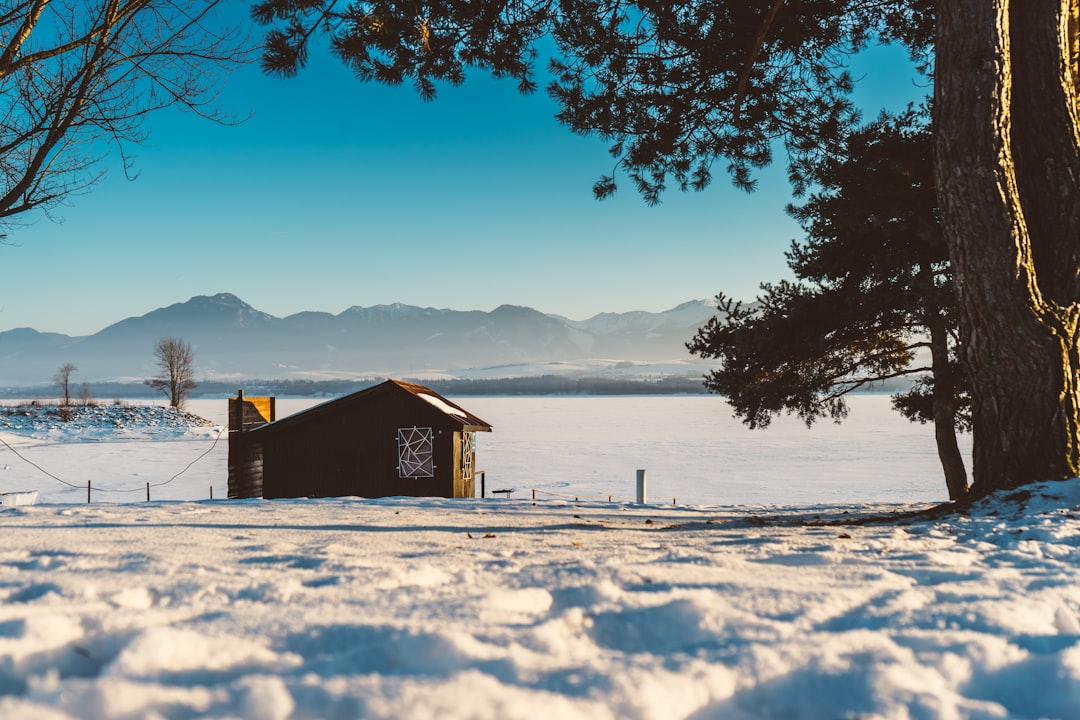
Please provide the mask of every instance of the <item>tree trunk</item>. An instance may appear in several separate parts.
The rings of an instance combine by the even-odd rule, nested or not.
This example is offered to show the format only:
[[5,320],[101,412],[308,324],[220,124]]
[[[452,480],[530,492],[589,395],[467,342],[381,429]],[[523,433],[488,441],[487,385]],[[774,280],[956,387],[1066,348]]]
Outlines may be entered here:
[[930,334],[931,356],[933,383],[932,409],[937,451],[944,473],[950,500],[956,501],[966,498],[968,491],[968,480],[964,461],[957,442],[955,394],[955,381],[950,364],[947,325],[938,308],[928,308],[925,314],[925,322]]
[[1077,390],[1080,250],[1078,193],[1080,170],[1074,53],[1076,0],[940,0],[935,75],[934,131],[939,199],[955,277],[964,358],[972,387],[974,448],[973,496],[1037,481],[1077,476],[1080,465],[1080,395]]

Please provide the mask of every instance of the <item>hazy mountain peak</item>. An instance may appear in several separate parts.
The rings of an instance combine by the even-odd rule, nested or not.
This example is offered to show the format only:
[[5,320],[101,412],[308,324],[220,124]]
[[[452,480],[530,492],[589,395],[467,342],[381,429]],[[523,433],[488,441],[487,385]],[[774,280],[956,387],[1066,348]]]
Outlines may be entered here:
[[425,308],[396,302],[389,304],[379,304],[367,307],[357,305],[349,308],[342,312],[339,317],[362,318],[366,320],[389,320],[441,312],[432,308]]
[[147,316],[161,313],[186,314],[212,312],[218,314],[223,312],[230,313],[251,313],[267,317],[272,317],[255,309],[250,305],[231,293],[220,293],[213,295],[204,295],[194,296],[186,301],[177,303],[152,311]]
[[204,303],[244,309],[254,309],[248,304],[235,295],[230,293],[223,292],[210,296],[196,296],[187,301],[190,303]]
[[258,310],[231,293],[219,293],[211,296],[196,296],[183,303],[176,304],[165,309],[188,316],[193,316],[197,317],[209,314],[231,319],[236,324],[245,325],[255,322],[274,321],[278,318]]
[[537,315],[549,317],[530,307],[510,304],[502,304],[491,311],[490,315],[518,316]]

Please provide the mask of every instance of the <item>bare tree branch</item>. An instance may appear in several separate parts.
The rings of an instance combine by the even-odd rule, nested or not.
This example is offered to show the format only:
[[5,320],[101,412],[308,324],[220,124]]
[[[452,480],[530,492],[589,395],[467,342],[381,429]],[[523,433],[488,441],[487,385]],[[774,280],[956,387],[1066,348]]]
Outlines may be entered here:
[[227,119],[212,106],[222,73],[249,59],[251,48],[240,31],[227,20],[227,0],[26,0],[0,13],[0,36],[7,40],[0,57],[0,227],[13,224],[11,218],[37,208],[47,213],[67,197],[85,191],[102,177],[103,171],[94,169],[113,146],[120,149],[126,173],[129,168],[127,146],[145,139],[144,121],[151,112],[174,105],[222,123]]

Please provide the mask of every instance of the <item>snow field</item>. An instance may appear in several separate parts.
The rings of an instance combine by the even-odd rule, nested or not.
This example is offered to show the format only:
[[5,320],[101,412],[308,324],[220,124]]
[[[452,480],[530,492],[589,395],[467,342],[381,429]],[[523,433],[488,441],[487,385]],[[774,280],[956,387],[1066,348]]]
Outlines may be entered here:
[[183,502],[38,506],[0,510],[0,717],[9,718],[625,718],[1072,718],[1080,712],[1080,480],[1042,486],[1034,496],[1000,510],[976,508],[966,516],[864,523],[868,515],[923,506],[683,507],[551,502],[411,499]]
[[[909,423],[891,410],[888,395],[853,395],[851,417],[841,425],[823,421],[808,430],[797,418],[781,417],[765,430],[751,431],[733,418],[727,404],[713,396],[605,397],[498,397],[454,398],[465,408],[494,425],[493,433],[478,433],[477,469],[486,471],[487,490],[514,488],[513,498],[530,497],[534,487],[546,501],[562,496],[596,499],[634,500],[636,469],[647,469],[649,499],[656,503],[741,505],[876,502],[944,502],[948,497],[934,445],[932,427]],[[151,483],[151,500],[202,500],[227,496],[227,442],[220,427],[227,422],[227,401],[197,399],[188,404],[191,411],[215,423],[217,427],[126,426],[65,424],[47,429],[6,429],[0,416],[0,434],[34,462],[71,485],[65,485],[47,477],[0,446],[0,491],[39,490],[41,502],[86,503],[86,482],[92,483],[94,502],[128,502],[145,500],[145,483]],[[277,417],[283,417],[316,404],[318,400],[280,398]],[[960,436],[961,447],[969,453],[971,436]],[[174,481],[170,479],[194,461],[198,461]]]

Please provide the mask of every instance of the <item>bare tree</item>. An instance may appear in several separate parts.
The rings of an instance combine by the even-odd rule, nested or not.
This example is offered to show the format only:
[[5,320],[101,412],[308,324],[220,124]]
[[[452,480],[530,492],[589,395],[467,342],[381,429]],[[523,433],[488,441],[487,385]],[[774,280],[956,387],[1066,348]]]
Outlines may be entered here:
[[246,59],[240,32],[229,27],[222,17],[226,0],[15,0],[0,7],[0,159],[0,226],[12,224],[11,217],[36,208],[47,212],[66,197],[86,190],[104,174],[97,166],[110,145],[119,148],[127,175],[131,178],[131,159],[125,148],[146,138],[142,125],[148,112],[175,105],[208,117],[223,119],[209,107],[215,96],[219,73]]
[[182,409],[189,391],[198,386],[194,381],[194,356],[191,346],[180,338],[162,337],[154,344],[154,354],[161,376],[147,380],[146,384],[160,390],[168,399],[171,407]]
[[59,390],[62,396],[62,406],[67,406],[71,405],[71,396],[70,387],[71,375],[78,369],[73,363],[66,363],[57,370],[53,377],[53,383]]
[[78,398],[81,405],[88,406],[95,404],[93,401],[93,397],[88,383],[84,381],[81,385]]

